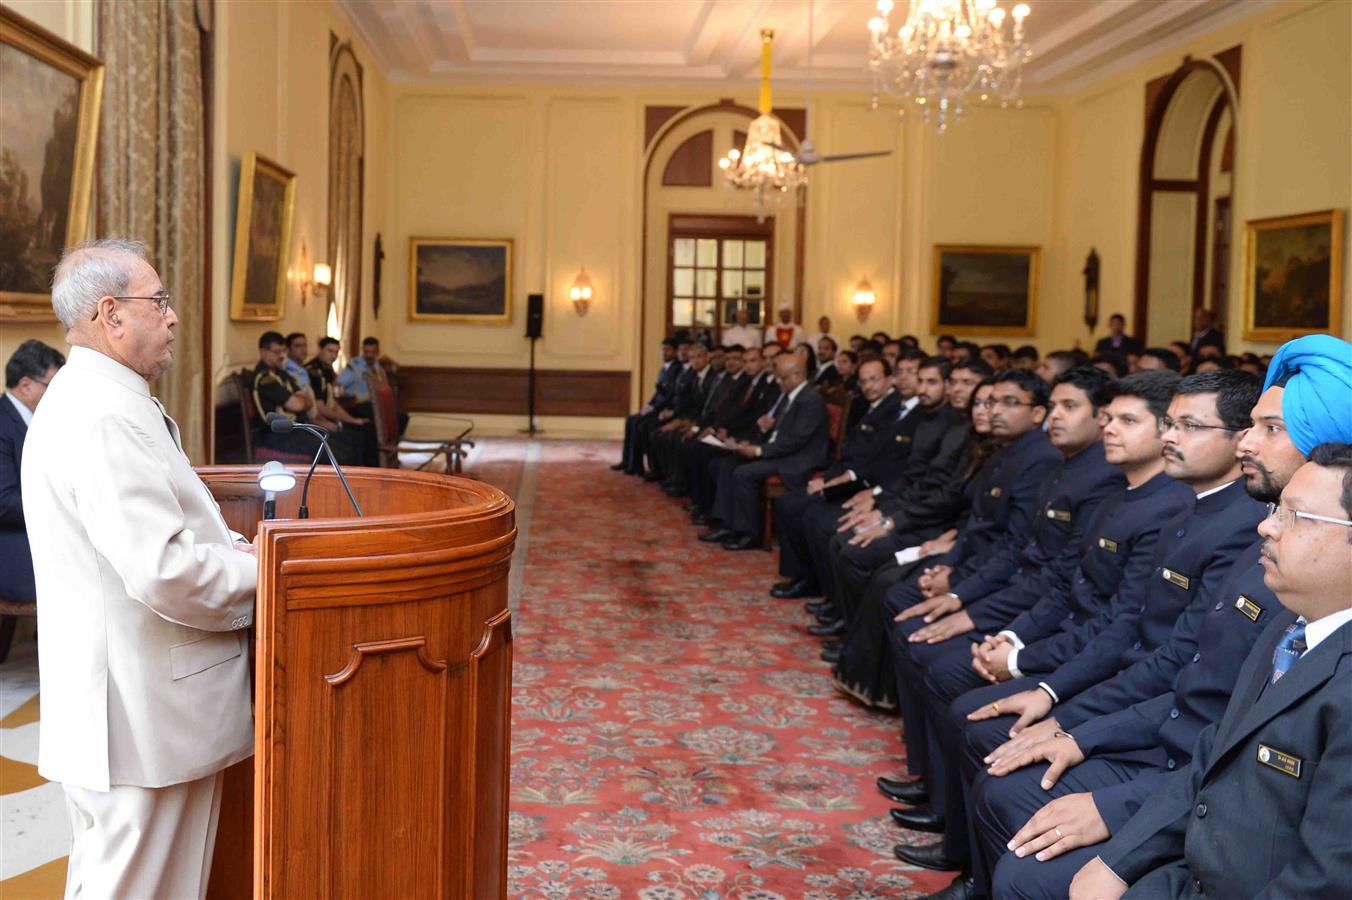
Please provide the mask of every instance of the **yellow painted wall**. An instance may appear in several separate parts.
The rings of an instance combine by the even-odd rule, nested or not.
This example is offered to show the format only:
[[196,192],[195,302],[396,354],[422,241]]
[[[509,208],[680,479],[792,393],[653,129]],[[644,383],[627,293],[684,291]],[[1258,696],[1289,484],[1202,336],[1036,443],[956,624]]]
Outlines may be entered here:
[[[329,32],[354,40],[365,71],[367,162],[363,332],[381,336],[387,351],[403,362],[451,366],[525,366],[524,305],[527,292],[546,294],[546,337],[539,347],[541,367],[634,371],[631,403],[648,390],[655,364],[649,351],[640,370],[640,351],[656,334],[640,334],[639,298],[644,282],[643,234],[644,106],[754,102],[750,90],[518,85],[385,83],[370,51],[332,0],[217,3],[217,89],[212,281],[215,295],[213,375],[253,360],[259,326],[228,321],[236,172],[242,154],[259,151],[299,174],[293,257],[303,239],[316,260],[325,254]],[[826,92],[815,97],[812,135],[821,153],[892,149],[888,158],[814,168],[808,195],[803,321],[830,313],[840,334],[879,328],[929,337],[934,243],[1034,244],[1044,248],[1036,345],[1045,350],[1093,341],[1081,319],[1083,260],[1092,246],[1102,257],[1102,334],[1110,311],[1132,312],[1138,175],[1146,83],[1175,69],[1186,55],[1210,55],[1240,43],[1243,48],[1234,184],[1235,247],[1228,314],[1233,345],[1239,347],[1243,276],[1243,223],[1245,219],[1352,206],[1352,3],[1291,0],[1125,69],[1068,95],[1028,98],[1023,111],[977,110],[941,137],[915,119],[867,110],[861,92]],[[412,323],[407,320],[408,241],[411,236],[514,238],[514,322],[498,327]],[[92,44],[93,6],[89,0],[14,0],[12,6],[78,43]],[[323,302],[301,307],[295,281],[279,329],[322,333]],[[371,242],[380,230],[387,254],[380,317],[372,317]],[[861,276],[871,281],[879,301],[868,324],[856,324],[847,300]],[[566,290],[584,265],[598,294],[589,316],[575,315]],[[59,329],[7,326],[0,338],[0,353],[33,334],[59,344]],[[1352,335],[1352,265],[1345,268],[1343,333]],[[574,420],[573,429],[610,434],[614,423]],[[779,106],[800,106],[804,98],[786,91],[774,98]],[[794,287],[777,266],[776,295]],[[744,200],[724,195],[717,208],[734,209]]]

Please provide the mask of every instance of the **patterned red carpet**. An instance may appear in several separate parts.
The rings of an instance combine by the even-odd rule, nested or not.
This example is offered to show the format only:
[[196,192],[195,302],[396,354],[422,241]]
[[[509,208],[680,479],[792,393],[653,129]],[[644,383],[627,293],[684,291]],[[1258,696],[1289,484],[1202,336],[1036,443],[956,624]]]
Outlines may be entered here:
[[[605,442],[543,442],[534,477],[527,475],[531,522],[516,628],[509,880],[512,896],[659,900],[737,898],[859,898],[916,896],[941,888],[952,876],[908,868],[892,858],[893,843],[931,837],[901,832],[887,820],[888,804],[872,785],[876,775],[894,773],[901,750],[896,719],[867,714],[834,691],[800,602],[772,600],[765,591],[774,578],[774,556],[758,551],[731,553],[698,543],[680,504],[637,479],[607,471],[619,447]],[[516,472],[497,447],[499,471],[476,471],[485,481]]]

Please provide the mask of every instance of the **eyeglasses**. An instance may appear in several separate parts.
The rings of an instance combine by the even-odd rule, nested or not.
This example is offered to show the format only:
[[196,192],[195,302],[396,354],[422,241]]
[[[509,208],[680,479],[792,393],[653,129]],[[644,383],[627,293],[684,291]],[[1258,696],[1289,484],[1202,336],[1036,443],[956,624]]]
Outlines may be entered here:
[[1268,518],[1274,519],[1283,527],[1290,527],[1299,519],[1321,522],[1338,525],[1345,527],[1352,527],[1352,520],[1342,519],[1290,509],[1280,504],[1268,502]]
[[1219,426],[1202,424],[1189,420],[1174,420],[1167,416],[1159,419],[1157,425],[1158,434],[1162,436],[1172,430],[1176,429],[1187,435],[1193,435],[1200,430],[1213,430],[1231,432],[1237,432],[1247,430],[1247,426],[1233,426],[1223,425]]
[[[169,292],[163,290],[151,296],[112,296],[109,298],[120,301],[135,300],[146,300],[155,302],[161,315],[166,316],[169,309],[171,300]],[[91,322],[97,320],[98,315],[97,310],[91,318]]]

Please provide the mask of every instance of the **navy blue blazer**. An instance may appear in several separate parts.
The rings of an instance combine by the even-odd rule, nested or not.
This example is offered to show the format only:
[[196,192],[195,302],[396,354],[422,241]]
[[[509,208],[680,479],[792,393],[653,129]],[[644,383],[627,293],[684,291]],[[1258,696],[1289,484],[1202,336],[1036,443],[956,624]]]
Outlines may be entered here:
[[984,490],[975,496],[968,519],[953,548],[939,562],[955,567],[949,584],[956,584],[978,570],[985,560],[1009,547],[1018,548],[1026,539],[1036,511],[1042,485],[1063,462],[1064,458],[1041,429],[1034,429],[992,455],[983,468],[988,469]]
[[768,414],[778,401],[781,393],[778,383],[770,373],[764,371],[759,374],[745,405],[727,422],[726,427],[731,435],[740,439],[762,438],[757,423],[760,418]]
[[35,589],[31,555],[24,519],[20,478],[23,447],[28,427],[9,399],[0,397],[0,596],[18,602],[35,602]]
[[1242,553],[1254,540],[1256,527],[1266,514],[1266,507],[1249,497],[1240,478],[1221,490],[1196,502],[1192,511],[1169,522],[1161,529],[1154,569],[1140,582],[1123,580],[1107,615],[1082,624],[1074,632],[1041,641],[1020,651],[1019,666],[1022,671],[1047,671],[1046,660],[1057,656],[1058,644],[1061,661],[1044,679],[1062,702],[1141,659],[1166,641],[1178,617],[1197,595],[1213,593]]
[[914,424],[898,430],[893,441],[910,443],[910,449],[904,466],[895,476],[878,486],[881,490],[876,496],[875,505],[885,515],[894,519],[896,533],[904,533],[949,522],[961,510],[963,498],[964,472],[968,459],[966,451],[970,425],[964,414],[946,403],[934,410],[914,409],[905,419],[915,419]]
[[1108,610],[1111,599],[1124,579],[1143,580],[1154,569],[1157,537],[1164,523],[1191,510],[1195,504],[1195,495],[1191,489],[1162,472],[1133,490],[1122,489],[1099,506],[1081,544],[1078,567],[1064,583],[1045,593],[1004,627],[1026,644],[1032,644],[1059,631],[1068,631]]
[[[824,477],[829,480],[852,470],[858,478],[872,481],[875,468],[880,468],[884,460],[899,455],[903,445],[894,440],[900,401],[894,390],[882,397],[877,405],[868,410],[848,432],[842,447],[840,459],[826,470]],[[909,443],[904,446],[909,454]]]
[[1352,740],[1352,621],[1343,625],[1299,659],[1275,685],[1270,683],[1274,649],[1293,617],[1277,614],[1246,657],[1222,719],[1201,731],[1191,763],[1165,778],[1159,792],[1100,849],[1101,860],[1131,886],[1127,896],[1156,898],[1165,897],[1325,898],[1352,896]]
[[647,405],[654,409],[661,409],[667,406],[674,397],[678,378],[682,372],[682,365],[678,359],[674,358],[663,365],[658,374],[654,393]]
[[1056,718],[1061,727],[1072,731],[1084,754],[1127,756],[1159,766],[1125,783],[1094,791],[1096,804],[1111,832],[1121,827],[1155,791],[1164,775],[1189,761],[1201,729],[1220,719],[1231,695],[1242,663],[1273,617],[1285,615],[1294,620],[1265,585],[1259,558],[1262,541],[1257,541],[1240,557],[1215,595],[1200,595],[1179,620],[1169,641],[1146,658],[1058,708]]
[[[1097,442],[1061,464],[1041,486],[1027,539],[1020,545],[1007,543],[981,563],[979,568],[952,586],[978,630],[996,631],[1033,603],[1037,596],[1053,590],[1066,581],[1074,570],[1088,529],[1094,522],[1097,510],[1108,498],[1124,490],[1127,482],[1121,470],[1105,461],[1102,444]],[[1001,590],[1015,583],[1026,589],[1018,593]]]

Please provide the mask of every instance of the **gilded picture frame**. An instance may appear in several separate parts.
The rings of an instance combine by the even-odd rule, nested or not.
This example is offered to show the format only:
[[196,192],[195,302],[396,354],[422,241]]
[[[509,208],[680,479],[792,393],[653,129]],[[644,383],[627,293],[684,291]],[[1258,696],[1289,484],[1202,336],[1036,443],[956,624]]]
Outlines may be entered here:
[[296,175],[278,164],[251,151],[241,161],[237,202],[231,297],[231,319],[235,321],[273,321],[282,319],[288,285],[288,269],[295,201]]
[[95,159],[105,67],[102,61],[0,5],[0,220],[0,229],[6,236],[0,247],[0,322],[55,322],[50,296],[50,276],[63,248],[84,240],[88,234]]
[[410,238],[408,316],[411,321],[491,325],[505,325],[512,323],[513,305],[513,240],[507,239],[416,238]]
[[1030,336],[1035,333],[1042,248],[1035,246],[975,245],[936,245],[933,254],[931,328],[933,332],[960,335]]
[[1341,337],[1344,230],[1344,211],[1339,208],[1310,213],[1250,220],[1246,223],[1243,340],[1280,343],[1308,334],[1326,333]]

